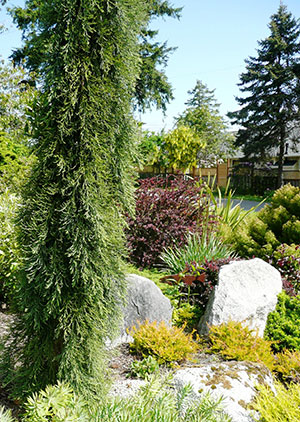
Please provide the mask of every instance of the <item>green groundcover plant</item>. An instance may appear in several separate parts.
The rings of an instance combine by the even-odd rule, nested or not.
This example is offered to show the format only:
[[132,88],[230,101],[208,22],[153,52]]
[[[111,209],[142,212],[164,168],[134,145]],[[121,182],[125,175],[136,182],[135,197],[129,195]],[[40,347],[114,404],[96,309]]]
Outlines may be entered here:
[[[104,401],[99,400],[94,408],[89,407],[80,397],[76,396],[70,387],[66,384],[59,383],[55,386],[49,386],[43,391],[32,396],[25,404],[25,413],[21,418],[21,422],[69,422],[122,422],[126,421],[135,422],[208,422],[230,422],[231,418],[224,412],[222,398],[216,399],[207,394],[195,399],[189,384],[177,392],[171,389],[168,380],[162,380],[154,376],[135,396],[128,398],[109,398]],[[0,422],[16,422],[9,411],[0,408]]]

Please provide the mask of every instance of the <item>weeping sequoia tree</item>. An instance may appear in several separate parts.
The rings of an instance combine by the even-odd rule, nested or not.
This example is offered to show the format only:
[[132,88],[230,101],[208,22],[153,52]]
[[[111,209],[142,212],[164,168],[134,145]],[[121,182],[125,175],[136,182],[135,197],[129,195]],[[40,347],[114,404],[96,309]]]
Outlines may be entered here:
[[130,208],[133,188],[131,175],[134,150],[134,127],[131,117],[131,102],[139,67],[138,52],[138,35],[149,14],[145,7],[148,2],[141,0],[31,0],[38,8],[35,36],[27,35],[27,42],[35,50],[44,44],[43,59],[39,67],[42,89],[34,108],[33,121],[33,136],[37,144],[36,152],[38,160],[23,196],[23,205],[19,221],[20,231],[19,238],[24,258],[23,268],[16,294],[16,301],[19,317],[11,331],[11,342],[2,361],[2,375],[15,396],[23,397],[59,380],[67,380],[75,390],[91,400],[96,398],[103,389],[105,360],[104,343],[112,334],[117,325],[120,309],[126,288],[119,262],[124,255],[123,226],[123,210]]

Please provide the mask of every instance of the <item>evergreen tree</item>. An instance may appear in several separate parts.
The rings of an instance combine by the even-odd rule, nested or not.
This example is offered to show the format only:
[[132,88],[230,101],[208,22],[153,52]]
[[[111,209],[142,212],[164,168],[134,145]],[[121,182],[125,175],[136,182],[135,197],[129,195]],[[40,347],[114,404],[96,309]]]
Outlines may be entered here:
[[[160,43],[154,41],[158,31],[150,29],[148,24],[143,30],[141,36],[140,48],[141,64],[139,77],[137,81],[134,98],[135,106],[138,110],[143,112],[154,104],[158,109],[166,110],[166,104],[170,102],[173,98],[172,88],[164,72],[169,56],[176,48],[168,47],[166,42]],[[151,0],[150,18],[167,17],[179,18],[181,9],[170,6],[168,1],[158,0]]]
[[131,100],[139,68],[138,35],[146,18],[145,1],[139,0],[28,0],[39,10],[35,33],[27,35],[26,41],[34,50],[40,47],[40,39],[44,44],[43,59],[39,64],[41,87],[33,112],[33,136],[37,145],[37,162],[23,196],[23,207],[19,217],[20,231],[19,238],[23,261],[15,302],[18,318],[11,331],[11,340],[2,361],[2,375],[15,395],[27,395],[59,380],[65,380],[90,401],[97,399],[107,383],[104,377],[105,357],[105,341],[112,336],[119,321],[120,311],[126,287],[121,269],[121,259],[124,255],[123,222],[122,214],[132,206],[132,163],[135,145],[133,121],[131,115]]
[[[136,109],[143,111],[153,105],[165,111],[167,105],[173,98],[172,88],[166,77],[164,70],[170,54],[174,51],[174,48],[168,47],[166,42],[161,43],[154,40],[159,31],[149,28],[148,22],[158,17],[166,17],[179,18],[181,9],[172,7],[167,0],[148,0],[149,18],[141,30],[139,42],[139,53],[141,62],[138,76],[135,87],[133,98],[133,102]],[[16,7],[11,9],[11,13],[17,26],[22,30],[25,36],[25,42],[23,47],[18,49],[13,52],[12,57],[15,63],[20,63],[25,59],[27,63],[27,67],[33,71],[37,71],[44,60],[49,40],[47,33],[41,34],[39,30],[39,18],[40,8],[38,0],[27,0],[24,8]]]
[[202,145],[198,150],[196,158],[199,164],[204,166],[211,165],[215,165],[217,160],[224,158],[231,150],[233,138],[227,131],[227,126],[223,118],[219,113],[219,105],[214,96],[214,90],[209,90],[207,86],[198,80],[193,90],[187,92],[191,96],[186,103],[187,108],[176,120],[178,128],[182,125],[193,129],[198,138],[199,146]]
[[251,57],[246,60],[246,72],[241,75],[239,84],[241,92],[246,94],[242,97],[236,98],[242,109],[228,114],[235,124],[239,124],[241,127],[238,132],[235,143],[237,147],[242,147],[246,157],[258,157],[263,159],[275,152],[278,158],[278,188],[282,183],[282,178],[285,144],[291,132],[299,127],[300,119],[299,111],[300,91],[299,78],[296,73],[299,66],[299,54],[300,50],[299,37],[299,24],[287,10],[286,6],[281,4],[276,14],[272,16],[269,26],[271,34],[264,40],[260,41],[257,51],[257,57]]

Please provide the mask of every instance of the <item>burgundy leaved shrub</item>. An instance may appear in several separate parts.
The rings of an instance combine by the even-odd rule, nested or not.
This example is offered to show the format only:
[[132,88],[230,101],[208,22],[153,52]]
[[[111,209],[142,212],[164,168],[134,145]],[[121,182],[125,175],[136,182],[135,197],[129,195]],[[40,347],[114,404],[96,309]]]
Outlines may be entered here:
[[206,260],[204,264],[199,265],[195,262],[186,265],[186,268],[181,273],[164,277],[160,280],[169,284],[178,286],[180,297],[182,302],[186,301],[191,305],[195,305],[203,311],[205,310],[209,298],[215,286],[217,285],[219,272],[221,267],[233,261],[240,260],[237,258],[227,258],[225,259],[220,259],[208,261]]
[[128,227],[126,234],[130,261],[141,268],[150,267],[160,264],[160,255],[164,249],[175,244],[180,247],[186,242],[186,236],[188,232],[202,231],[203,220],[208,221],[208,225],[215,226],[216,218],[208,214],[208,200],[201,187],[192,179],[185,180],[183,176],[174,176],[166,178],[156,177],[148,179],[140,180],[140,184],[136,192],[136,213],[135,218],[127,217]]
[[278,269],[282,277],[283,283],[283,287],[287,294],[294,296],[300,292],[300,245],[294,245],[296,244],[289,245],[285,244],[281,244],[272,254],[268,259],[269,263],[273,266]]

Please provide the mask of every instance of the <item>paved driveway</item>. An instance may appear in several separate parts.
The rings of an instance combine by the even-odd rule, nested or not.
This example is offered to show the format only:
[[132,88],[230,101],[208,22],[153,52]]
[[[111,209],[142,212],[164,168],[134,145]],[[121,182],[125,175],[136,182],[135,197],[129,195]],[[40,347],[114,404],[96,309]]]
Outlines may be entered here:
[[[259,204],[259,202],[246,200],[234,199],[232,201],[234,206],[238,204],[241,205],[239,206],[245,210],[248,210],[255,206]],[[258,211],[264,207],[267,203],[265,201],[263,204],[259,205],[259,207],[255,210]],[[223,198],[222,202],[226,203],[227,200]]]

